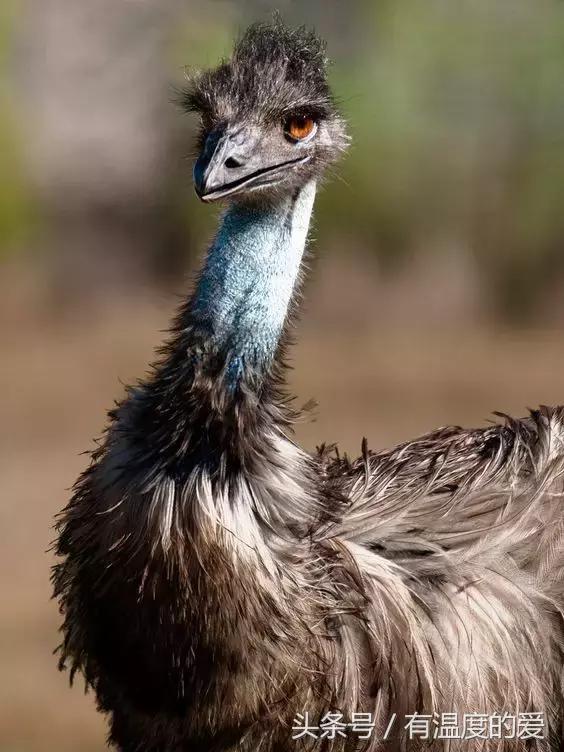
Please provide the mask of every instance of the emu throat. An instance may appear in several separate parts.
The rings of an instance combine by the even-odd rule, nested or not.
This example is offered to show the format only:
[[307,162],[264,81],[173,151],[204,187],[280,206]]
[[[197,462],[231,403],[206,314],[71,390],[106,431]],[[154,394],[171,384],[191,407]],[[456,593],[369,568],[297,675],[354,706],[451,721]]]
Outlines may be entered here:
[[277,203],[266,206],[233,205],[225,214],[222,224],[209,252],[191,306],[191,315],[194,322],[205,331],[214,348],[226,358],[227,376],[230,383],[235,384],[247,368],[259,374],[267,370],[272,363],[284,326],[292,296],[298,278],[316,191],[315,181],[303,186],[297,194],[281,198]]

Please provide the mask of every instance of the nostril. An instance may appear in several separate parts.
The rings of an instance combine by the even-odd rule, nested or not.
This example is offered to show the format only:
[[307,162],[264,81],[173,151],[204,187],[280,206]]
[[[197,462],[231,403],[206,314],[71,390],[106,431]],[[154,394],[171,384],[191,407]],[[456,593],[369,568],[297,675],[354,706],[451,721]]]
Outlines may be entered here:
[[242,162],[238,160],[239,159],[233,157],[229,157],[224,163],[226,168],[231,169],[237,168],[242,166]]

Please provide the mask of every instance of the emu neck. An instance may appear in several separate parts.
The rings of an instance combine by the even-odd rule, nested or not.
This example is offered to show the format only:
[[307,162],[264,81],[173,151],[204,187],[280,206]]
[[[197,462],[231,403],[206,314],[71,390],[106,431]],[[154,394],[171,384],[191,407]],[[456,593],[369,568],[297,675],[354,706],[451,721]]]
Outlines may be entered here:
[[316,188],[315,181],[310,181],[296,194],[282,198],[274,204],[265,206],[233,205],[227,212],[206,260],[191,306],[191,317],[218,352],[225,355],[228,381],[233,385],[247,369],[259,375],[268,370],[275,356],[299,273],[313,206]]

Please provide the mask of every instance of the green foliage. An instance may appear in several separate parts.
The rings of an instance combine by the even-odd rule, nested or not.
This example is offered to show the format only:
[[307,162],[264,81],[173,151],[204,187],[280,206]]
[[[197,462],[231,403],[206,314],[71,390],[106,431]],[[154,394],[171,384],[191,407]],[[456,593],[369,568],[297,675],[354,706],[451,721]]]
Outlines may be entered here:
[[0,258],[19,245],[27,236],[31,224],[30,197],[24,176],[23,163],[23,145],[18,136],[18,128],[8,76],[10,61],[11,42],[13,38],[13,31],[19,8],[15,0],[4,0],[0,5],[0,182]]
[[528,314],[554,274],[564,273],[564,177],[564,5],[556,0],[506,0],[495,3],[485,0],[392,0],[376,3],[366,2],[362,34],[364,49],[355,53],[355,63],[348,67],[341,62],[335,84],[352,127],[353,147],[342,172],[350,189],[337,183],[328,190],[323,207],[326,215],[319,225],[333,235],[341,228],[355,228],[356,235],[385,261],[396,264],[414,250],[428,253],[440,238],[463,247],[477,258],[485,283],[492,286],[500,312],[508,316]]

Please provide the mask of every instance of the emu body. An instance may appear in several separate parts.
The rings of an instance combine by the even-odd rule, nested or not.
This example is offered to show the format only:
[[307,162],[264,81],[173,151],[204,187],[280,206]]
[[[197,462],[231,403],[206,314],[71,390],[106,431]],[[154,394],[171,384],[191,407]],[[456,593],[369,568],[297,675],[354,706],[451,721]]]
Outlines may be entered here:
[[[329,711],[372,714],[376,726],[369,740],[337,736],[331,749],[379,751],[429,748],[426,740],[408,742],[403,718],[407,713],[543,713],[547,723],[542,738],[434,740],[430,748],[443,751],[552,752],[561,749],[563,710],[564,517],[563,513],[564,409],[543,408],[526,419],[475,430],[442,429],[384,453],[364,453],[352,463],[323,448],[314,456],[303,451],[290,438],[294,414],[283,389],[285,339],[299,287],[301,264],[317,179],[344,144],[343,128],[325,83],[322,47],[311,35],[279,26],[252,28],[237,46],[232,61],[196,80],[187,100],[203,112],[202,153],[195,175],[201,197],[229,195],[232,200],[193,292],[182,307],[150,376],[133,388],[110,416],[110,426],[61,517],[54,585],[64,618],[60,666],[82,672],[110,721],[110,741],[122,752],[285,752],[326,748],[310,737],[292,740],[293,718],[307,711],[317,723]],[[226,136],[237,124],[236,160]],[[398,720],[385,743],[381,737],[394,714]]]

